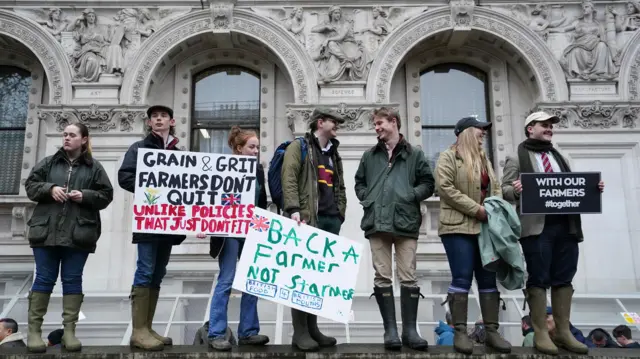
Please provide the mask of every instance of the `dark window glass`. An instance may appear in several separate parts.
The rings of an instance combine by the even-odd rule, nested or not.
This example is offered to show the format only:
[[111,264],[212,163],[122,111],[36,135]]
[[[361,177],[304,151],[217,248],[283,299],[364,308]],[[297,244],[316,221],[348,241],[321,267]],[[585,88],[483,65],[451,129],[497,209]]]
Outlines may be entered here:
[[10,66],[0,66],[0,153],[2,157],[0,164],[0,195],[19,194],[21,168],[29,98],[29,91],[31,84],[31,77],[29,72],[22,69]]
[[[421,110],[423,149],[433,169],[440,154],[455,142],[455,137],[453,130],[457,121],[464,117],[474,116],[480,121],[490,121],[488,113],[487,82],[487,74],[473,67],[462,64],[443,64],[428,69],[421,74]],[[490,158],[492,157],[491,148],[491,137],[489,132],[485,142],[485,149]]]
[[259,133],[260,121],[260,79],[259,75],[245,68],[234,66],[218,66],[204,71],[194,76],[194,103],[192,115],[192,130],[191,151],[215,153],[231,153],[227,143],[229,131],[232,126],[237,125],[245,129],[252,129]]

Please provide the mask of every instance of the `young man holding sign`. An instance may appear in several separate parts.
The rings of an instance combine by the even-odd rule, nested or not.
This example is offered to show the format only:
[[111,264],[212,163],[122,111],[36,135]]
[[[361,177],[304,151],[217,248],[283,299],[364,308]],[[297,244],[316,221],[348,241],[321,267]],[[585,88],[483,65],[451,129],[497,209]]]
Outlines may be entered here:
[[[355,192],[364,210],[361,227],[370,242],[373,263],[375,271],[374,292],[382,317],[385,330],[384,339],[385,348],[398,350],[403,344],[413,349],[426,350],[429,344],[417,333],[416,319],[420,292],[415,274],[417,241],[422,220],[420,203],[434,193],[435,181],[423,152],[406,141],[400,133],[400,117],[397,111],[383,107],[373,112],[373,118],[378,139],[378,144],[364,153],[355,177]],[[395,256],[401,288],[402,342],[398,338],[392,282],[392,246],[395,246]]]
[[[344,119],[337,113],[329,109],[318,108],[312,113],[310,127],[311,131],[303,137],[308,149],[306,156],[302,157],[302,147],[299,141],[294,141],[287,147],[282,166],[281,178],[284,203],[284,212],[299,223],[305,223],[325,231],[338,235],[345,216],[346,204],[346,194],[343,175],[342,160],[337,150],[339,143],[335,138],[338,125],[344,123]],[[335,338],[323,335],[317,327],[317,316],[291,308],[294,331],[292,343],[303,351],[314,351],[321,347],[334,346],[337,342]]]
[[[558,346],[576,353],[586,354],[589,350],[586,346],[575,339],[570,330],[570,314],[573,292],[572,281],[577,269],[579,250],[578,245],[583,239],[580,215],[569,214],[556,215],[520,215],[522,226],[521,243],[527,266],[528,275],[526,295],[529,304],[534,331],[534,346],[543,353],[554,355],[558,353]],[[564,173],[571,172],[568,162],[552,145],[553,127],[561,119],[543,112],[534,112],[526,118],[524,128],[527,139],[519,145],[516,156],[507,156],[502,183],[502,189],[504,198],[517,204],[519,210],[519,201],[523,188],[519,175],[523,173]],[[551,287],[552,310],[556,328],[553,341],[550,337],[546,324],[547,291]],[[598,186],[602,192],[605,185],[601,180]]]
[[[137,266],[134,278],[131,295],[132,305],[132,320],[133,330],[130,341],[131,346],[147,350],[162,350],[165,345],[172,345],[172,339],[161,336],[152,329],[152,323],[159,297],[160,285],[165,274],[173,245],[179,245],[187,237],[184,235],[133,233],[133,243],[137,244],[138,253]],[[174,131],[175,121],[172,108],[160,105],[152,106],[147,110],[149,134],[146,138],[131,145],[126,153],[118,173],[119,185],[127,191],[135,193],[137,160],[139,148],[144,148],[164,150],[177,150],[178,138],[174,137]]]

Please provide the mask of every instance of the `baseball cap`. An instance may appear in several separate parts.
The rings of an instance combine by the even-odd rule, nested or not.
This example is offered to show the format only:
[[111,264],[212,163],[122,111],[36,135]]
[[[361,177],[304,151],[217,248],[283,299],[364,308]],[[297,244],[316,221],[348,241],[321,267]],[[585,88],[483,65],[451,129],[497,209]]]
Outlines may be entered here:
[[466,117],[459,120],[456,125],[453,133],[457,136],[461,133],[466,129],[472,127],[484,129],[490,129],[493,123],[487,122],[482,122],[478,121],[475,117]]
[[169,117],[173,119],[173,114],[174,116],[173,110],[169,107],[162,105],[153,105],[147,109],[147,118],[151,118],[152,113],[158,111],[165,112],[169,114]]
[[557,116],[553,115],[551,115],[543,111],[539,111],[531,114],[525,119],[525,125],[523,126],[527,127],[534,122],[539,122],[550,121],[555,124],[556,123],[560,122],[560,120]]

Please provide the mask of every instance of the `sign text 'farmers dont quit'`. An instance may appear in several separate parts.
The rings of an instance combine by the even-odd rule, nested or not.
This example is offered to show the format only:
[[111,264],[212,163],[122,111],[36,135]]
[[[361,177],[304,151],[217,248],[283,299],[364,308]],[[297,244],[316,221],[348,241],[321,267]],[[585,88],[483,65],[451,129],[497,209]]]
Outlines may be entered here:
[[181,234],[194,234],[201,233],[233,237],[244,237],[254,213],[257,159],[255,157],[178,151],[154,150],[140,148],[138,154],[136,180],[133,214],[133,232],[144,233]]

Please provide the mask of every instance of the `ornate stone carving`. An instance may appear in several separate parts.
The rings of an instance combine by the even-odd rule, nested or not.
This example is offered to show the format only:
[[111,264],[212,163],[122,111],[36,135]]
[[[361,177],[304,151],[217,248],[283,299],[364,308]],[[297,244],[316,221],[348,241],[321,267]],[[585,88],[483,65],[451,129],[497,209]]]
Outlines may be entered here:
[[229,33],[234,23],[233,18],[233,10],[236,4],[236,0],[226,0],[222,1],[218,0],[209,0],[211,16],[211,26],[214,33]]
[[50,99],[52,104],[58,104],[62,103],[64,97],[68,97],[63,86],[65,80],[70,82],[69,70],[66,66],[66,60],[62,51],[57,49],[46,38],[44,33],[39,33],[33,29],[14,13],[0,10],[0,31],[9,34],[25,44],[34,52],[47,72],[47,75],[51,89]]
[[349,16],[346,17],[341,7],[335,5],[330,7],[327,13],[320,14],[326,16],[325,20],[311,29],[311,32],[322,34],[325,36],[319,47],[312,50],[312,58],[317,64],[318,72],[320,76],[319,83],[325,83],[348,80],[355,81],[365,80],[368,75],[371,63],[373,59],[371,55],[362,42],[355,39],[353,25],[353,19]]
[[530,4],[517,4],[509,6],[510,13],[514,18],[527,25],[532,30],[538,34],[546,40],[551,29],[554,29],[562,26],[566,26],[569,19],[562,12],[555,17],[551,17],[548,5],[542,4],[528,5]]
[[306,34],[304,30],[306,26],[306,19],[304,10],[300,7],[295,7],[288,11],[284,7],[274,8],[253,7],[252,10],[256,13],[271,19],[283,25],[287,31],[288,31],[304,46],[306,46]]
[[[619,53],[615,45],[615,31],[612,38],[607,36],[605,26],[596,20],[597,12],[594,4],[590,1],[581,2],[582,14],[573,24],[565,27],[549,30],[549,32],[566,32],[573,31],[573,41],[563,52],[560,63],[565,72],[567,77],[571,79],[576,78],[587,80],[606,79],[613,79],[617,77],[619,70],[618,62]],[[613,17],[607,16],[607,22],[611,22]]]
[[473,15],[475,7],[475,0],[449,0],[449,3],[451,11],[451,26],[453,27],[454,31],[459,30],[470,30],[473,25]]
[[293,132],[295,132],[295,122],[301,122],[307,124],[310,122],[310,116],[313,110],[305,109],[296,109],[288,108],[286,114],[289,129]]
[[93,104],[87,108],[53,109],[44,109],[38,112],[38,117],[41,121],[49,119],[53,121],[57,124],[56,130],[61,133],[67,125],[75,123],[82,123],[91,130],[102,132],[108,132],[119,127],[121,132],[129,132],[133,130],[133,121],[146,119],[146,113],[141,110],[117,109],[101,110],[98,105]]
[[56,40],[60,41],[62,32],[66,31],[71,25],[68,19],[60,8],[56,7],[52,7],[47,10],[39,8],[15,8],[14,11],[20,15],[33,20],[44,27],[46,31],[50,33]]
[[[316,70],[314,64],[296,43],[286,33],[254,13],[249,11],[235,9],[233,30],[245,33],[261,41],[279,55],[292,81],[297,103],[315,102],[317,98]],[[196,34],[210,30],[212,20],[209,13],[201,11],[195,13],[179,24],[174,25],[166,31],[160,32],[147,41],[148,47],[139,50],[144,52],[135,63],[130,75],[126,75],[123,84],[121,97],[131,104],[141,104],[145,99],[147,87],[149,83],[150,74],[160,57],[180,42]]]
[[[391,7],[387,10],[385,10],[380,6],[374,6],[371,11],[371,17],[370,22],[363,28],[353,33],[356,34],[369,34],[373,35],[375,43],[372,47],[372,50],[376,51],[382,42],[397,26],[418,14],[427,11],[429,7]],[[356,10],[357,14],[361,10]]]
[[584,106],[579,105],[577,110],[578,118],[573,124],[585,129],[598,128],[610,128],[618,125],[618,119],[613,117],[615,108],[615,106],[609,105],[603,105],[600,101],[596,101],[590,106]]
[[615,27],[617,32],[634,31],[640,28],[640,1],[628,1],[625,5],[625,9],[624,13],[616,10],[612,5],[607,6],[607,12],[614,16],[615,22]]
[[604,104],[600,101],[595,101],[591,103],[556,105],[539,105],[530,111],[529,114],[536,111],[543,111],[558,116],[561,120],[557,127],[562,128],[576,127],[583,129],[594,129],[629,128],[635,128],[640,114],[640,106],[627,104]]
[[26,215],[26,212],[27,208],[23,206],[16,206],[12,208],[12,217],[15,219],[25,219]]

